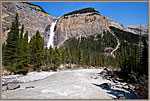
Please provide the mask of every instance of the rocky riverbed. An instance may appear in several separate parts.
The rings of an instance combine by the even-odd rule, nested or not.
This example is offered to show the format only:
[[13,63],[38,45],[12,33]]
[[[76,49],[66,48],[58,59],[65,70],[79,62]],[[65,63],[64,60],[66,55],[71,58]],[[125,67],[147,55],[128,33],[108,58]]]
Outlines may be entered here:
[[[129,92],[128,88],[133,88],[133,86],[126,84],[128,83],[118,81],[114,79],[112,75],[105,73],[108,72],[103,69],[77,69],[75,70],[68,70],[53,72],[32,72],[27,75],[27,76],[16,75],[6,76],[2,78],[3,84],[3,98],[6,99],[137,99],[138,97],[130,92]],[[19,87],[13,90],[8,90],[8,84],[10,84],[10,82],[15,82],[16,85],[19,85]]]

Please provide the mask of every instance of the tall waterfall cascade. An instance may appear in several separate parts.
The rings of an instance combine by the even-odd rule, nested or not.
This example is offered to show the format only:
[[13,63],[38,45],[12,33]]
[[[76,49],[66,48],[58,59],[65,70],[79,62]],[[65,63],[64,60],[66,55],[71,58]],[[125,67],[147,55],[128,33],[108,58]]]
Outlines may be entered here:
[[54,39],[55,31],[54,33],[55,26],[57,22],[57,19],[54,23],[53,21],[50,28],[50,32],[49,35],[50,35],[47,45],[48,50],[50,46],[53,48],[54,48]]

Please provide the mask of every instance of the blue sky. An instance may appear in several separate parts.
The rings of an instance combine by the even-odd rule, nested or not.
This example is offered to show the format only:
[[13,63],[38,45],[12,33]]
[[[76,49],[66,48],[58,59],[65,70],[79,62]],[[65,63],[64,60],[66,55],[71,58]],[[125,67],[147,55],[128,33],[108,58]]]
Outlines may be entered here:
[[57,17],[62,16],[62,15],[70,12],[76,10],[89,7],[93,7],[94,8],[98,11],[99,11],[102,16],[105,16],[111,18],[120,23],[126,26],[131,25],[141,24],[145,24],[148,25],[148,2],[28,2],[30,3],[38,5],[42,7],[47,13]]

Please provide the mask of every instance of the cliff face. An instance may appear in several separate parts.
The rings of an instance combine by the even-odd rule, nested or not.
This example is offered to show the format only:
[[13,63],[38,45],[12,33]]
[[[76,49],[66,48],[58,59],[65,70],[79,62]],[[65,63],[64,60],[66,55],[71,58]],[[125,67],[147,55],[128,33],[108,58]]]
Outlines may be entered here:
[[[12,22],[17,12],[19,15],[19,20],[22,25],[23,23],[25,27],[25,31],[27,31],[28,29],[29,34],[29,38],[31,38],[36,32],[38,30],[40,31],[41,35],[44,38],[45,44],[46,47],[49,38],[50,28],[51,24],[57,19],[58,20],[55,29],[54,44],[55,46],[59,46],[67,39],[75,36],[77,37],[90,35],[94,35],[102,33],[103,31],[107,31],[109,28],[109,26],[112,26],[128,32],[133,32],[131,33],[138,34],[139,32],[139,30],[135,30],[135,28],[123,26],[123,25],[117,22],[110,18],[105,17],[100,15],[100,13],[92,8],[89,8],[76,11],[66,14],[58,18],[55,18],[57,17],[45,13],[42,8],[39,7],[31,4],[25,3],[7,2],[3,2],[2,5],[2,31],[3,29],[2,40],[4,44],[6,41],[8,31],[11,26],[11,22]],[[145,31],[148,31],[145,26]]]
[[58,46],[62,44],[64,40],[65,40],[72,37],[77,37],[91,35],[101,34],[103,32],[108,30],[110,26],[112,26],[125,31],[135,33],[133,34],[137,34],[137,32],[136,31],[125,26],[121,24],[110,18],[103,16],[102,17],[99,13],[92,11],[94,12],[81,13],[77,13],[73,14],[72,12],[69,16],[68,14],[65,16],[60,17],[58,22],[56,26],[55,43],[54,41],[55,46]]
[[98,15],[89,15],[93,13],[83,13],[85,14],[80,14],[70,15],[65,17],[61,17],[57,23],[56,28],[56,34],[55,39],[58,39],[56,40],[55,41],[55,45],[59,45],[64,40],[75,36],[77,37],[89,35],[93,35],[102,33],[106,29],[105,25],[106,27],[105,21],[104,21],[102,16]]
[[128,26],[128,28],[133,30],[135,33],[140,34],[141,32],[141,35],[148,34],[148,26],[144,24],[140,26],[139,24],[135,25]]
[[7,34],[11,26],[11,24],[16,15],[17,12],[19,16],[19,20],[22,25],[23,23],[25,27],[25,31],[29,30],[28,31],[29,35],[29,39],[35,34],[38,29],[43,37],[44,35],[45,37],[44,33],[45,31],[47,26],[51,25],[51,24],[56,17],[50,15],[45,13],[40,7],[26,3],[9,2],[3,2],[2,5],[2,31],[3,29],[2,39],[4,44],[6,42]]

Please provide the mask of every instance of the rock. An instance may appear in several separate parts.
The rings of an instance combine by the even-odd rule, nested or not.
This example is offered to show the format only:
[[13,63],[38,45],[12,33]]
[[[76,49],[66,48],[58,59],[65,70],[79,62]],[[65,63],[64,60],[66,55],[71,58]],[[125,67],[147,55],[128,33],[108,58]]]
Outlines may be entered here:
[[118,94],[117,97],[117,99],[126,99],[126,95],[124,94]]
[[[19,17],[19,20],[21,24],[24,24],[24,32],[28,31],[29,35],[29,41],[33,35],[35,35],[37,30],[39,30],[41,34],[42,37],[46,37],[44,38],[44,42],[48,40],[47,39],[50,37],[47,37],[49,31],[48,28],[51,24],[54,21],[52,20],[57,18],[56,17],[48,14],[42,11],[41,8],[35,5],[32,5],[28,3],[20,2],[3,2],[2,5],[2,28],[3,32],[6,32],[2,34],[3,43],[6,43],[7,35],[9,29],[10,29],[12,21],[13,21],[16,15],[14,14],[18,13]],[[29,13],[30,11],[30,15]]]
[[128,85],[130,89],[135,89],[135,87],[131,85]]
[[107,68],[103,69],[105,70],[102,70],[100,74],[108,74],[109,72]]
[[113,74],[112,71],[106,68],[104,68],[104,70],[99,73],[105,75],[106,75],[110,77],[111,78],[115,76],[111,74]]
[[6,91],[7,90],[6,86],[3,86],[2,88],[2,92]]
[[115,78],[112,78],[112,82],[117,83],[118,83],[117,79],[116,81]]
[[129,90],[129,86],[128,85],[124,85],[123,88],[124,89]]
[[41,70],[44,71],[49,71],[50,69],[50,67],[46,66],[41,66]]
[[123,81],[123,79],[117,78],[115,79],[118,81]]
[[148,32],[147,27],[148,29],[148,25],[142,24],[144,25],[139,26],[141,25],[138,24],[136,25],[127,26],[128,28],[134,30],[134,32],[137,32],[135,33],[140,34],[140,28],[141,30],[141,34],[144,35],[142,34],[147,34]]
[[111,88],[111,84],[109,83],[104,83],[99,86],[102,88]]
[[21,87],[19,86],[21,85],[13,83],[9,83],[9,85],[8,83],[6,89],[9,90],[13,90]]
[[98,79],[98,77],[93,78],[96,79]]
[[11,74],[11,72],[7,71],[2,65],[2,76],[6,76]]
[[117,88],[123,88],[123,86],[121,85],[117,85],[119,84],[115,85]]
[[36,88],[33,86],[29,86],[25,87],[25,89],[32,88]]

